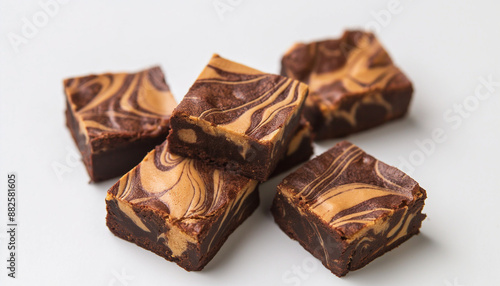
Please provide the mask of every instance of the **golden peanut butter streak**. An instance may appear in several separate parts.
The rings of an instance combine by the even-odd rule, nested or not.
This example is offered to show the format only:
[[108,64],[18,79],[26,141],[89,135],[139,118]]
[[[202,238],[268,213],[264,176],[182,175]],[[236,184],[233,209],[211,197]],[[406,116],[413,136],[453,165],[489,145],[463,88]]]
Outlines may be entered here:
[[349,165],[349,163],[360,157],[363,153],[363,151],[353,145],[344,150],[342,154],[335,159],[319,176],[308,184],[304,189],[299,192],[299,195],[305,196],[309,201],[313,201],[316,197],[324,187],[325,184],[329,184],[331,180],[338,178]]
[[[91,129],[111,132],[127,130],[135,127],[131,126],[130,121],[144,122],[146,129],[149,121],[152,127],[157,121],[170,115],[176,104],[167,85],[159,78],[157,68],[154,68],[131,74],[124,73],[110,74],[70,79],[66,83],[66,93],[73,97],[86,97],[84,104],[71,102],[76,112],[75,116],[83,127]],[[93,98],[89,98],[92,93],[98,93]]]
[[[227,187],[223,172],[217,169],[203,166],[199,161],[178,156],[168,152],[165,143],[160,152],[151,151],[139,166],[120,179],[116,197],[123,200],[129,201],[134,204],[146,204],[159,203],[164,205],[168,212],[171,219],[181,219],[209,215],[216,211],[227,198],[223,196]],[[256,182],[249,180],[249,187],[255,187]]]
[[[356,93],[364,92],[368,89],[384,89],[392,78],[401,73],[399,69],[393,65],[390,58],[381,45],[378,40],[366,34],[364,34],[356,45],[348,53],[346,63],[339,69],[333,71],[321,72],[314,71],[309,75],[308,83],[312,92],[316,92],[326,86],[339,81],[347,92]],[[341,53],[340,49],[331,50],[320,43],[315,43],[312,45],[318,45],[318,47],[311,50],[315,53],[326,55],[336,52]],[[318,55],[313,57],[318,60]]]
[[[238,116],[226,116],[232,120],[226,122],[221,122],[217,124],[238,133],[249,135],[254,134],[260,130],[266,125],[271,123],[278,118],[283,111],[292,110],[301,103],[300,94],[304,93],[307,87],[297,81],[286,78],[281,78],[273,84],[271,84],[277,76],[266,74],[245,66],[234,64],[229,65],[227,60],[222,61],[221,58],[214,57],[200,75],[197,81],[198,84],[209,83],[219,85],[218,90],[233,90],[240,88],[241,92],[245,91],[253,93],[262,92],[250,100],[242,103],[241,105],[227,108],[210,108],[202,112],[198,117],[205,120],[209,117],[232,114]],[[195,97],[186,96],[184,100],[196,100]],[[271,87],[265,89],[261,87],[268,85]]]
[[[374,199],[392,195],[405,197],[399,193],[382,188],[366,184],[354,183],[339,186],[328,190],[318,197],[317,201],[312,206],[315,212],[331,224],[335,226],[339,226],[349,223],[360,223],[364,224],[374,220],[378,217],[369,215],[381,212],[391,212],[392,210],[387,208],[359,207],[363,203]],[[344,214],[339,215],[342,211],[350,210]]]
[[[390,83],[398,76],[404,76],[399,68],[394,65],[390,57],[377,39],[371,33],[359,33],[352,44],[348,38],[357,33],[346,33],[341,39],[320,41],[307,44],[296,44],[285,54],[284,58],[288,64],[285,65],[284,74],[292,78],[297,78],[309,85],[311,93],[305,102],[309,106],[314,106],[318,107],[326,121],[330,122],[335,118],[342,118],[354,127],[358,124],[356,117],[359,107],[367,105],[376,105],[386,110],[390,115],[393,111],[393,106],[386,100],[382,94],[388,88]],[[356,96],[364,95],[353,104],[342,106],[342,102],[350,95]],[[297,63],[304,63],[297,69]],[[297,59],[307,59],[305,63]]]
[[[352,145],[347,148],[338,156],[332,162],[321,174],[302,189],[299,193],[309,204],[310,209],[322,218],[328,223],[336,227],[352,223],[366,224],[372,222],[383,213],[392,213],[393,209],[381,206],[377,207],[373,207],[373,203],[377,206],[377,199],[387,200],[388,196],[395,196],[400,198],[400,200],[411,199],[403,193],[404,188],[396,183],[383,176],[379,169],[379,161],[375,162],[374,168],[376,176],[385,183],[392,186],[394,190],[364,183],[351,183],[330,187],[334,181],[342,176],[353,162],[359,161],[364,152],[358,147]],[[370,200],[372,204],[366,204]]]

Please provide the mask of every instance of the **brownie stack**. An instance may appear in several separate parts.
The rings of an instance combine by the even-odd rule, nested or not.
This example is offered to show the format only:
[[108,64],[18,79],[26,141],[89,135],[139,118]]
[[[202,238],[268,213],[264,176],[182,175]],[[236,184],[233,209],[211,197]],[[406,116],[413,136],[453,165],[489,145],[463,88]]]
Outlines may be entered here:
[[[121,175],[121,179],[109,189],[106,198],[108,228],[117,236],[145,248],[190,271],[201,270],[215,255],[232,232],[252,214],[259,204],[258,184],[309,159],[313,152],[312,141],[339,137],[377,126],[406,114],[413,91],[411,83],[395,65],[373,34],[359,31],[346,31],[342,38],[295,45],[282,58],[282,75],[268,74],[214,55],[177,107],[160,67],[156,67],[136,73],[103,74],[69,79],[64,82],[67,102],[67,124],[79,148],[92,181],[98,181]],[[422,214],[426,192],[419,184],[398,169],[380,162],[350,142],[342,141],[286,177],[278,186],[271,210],[277,224],[288,236],[297,241],[337,276],[343,276],[349,271],[358,269],[418,233],[426,214]]]
[[301,116],[302,109],[308,90],[305,84],[282,76],[265,73],[214,55],[179,105],[174,110],[170,119],[170,134],[167,141],[158,146],[109,190],[106,199],[108,215],[107,226],[116,235],[154,252],[189,271],[202,269],[214,256],[231,233],[257,208],[259,201],[257,185],[275,173],[288,169],[295,164],[308,160],[312,152],[310,126]]

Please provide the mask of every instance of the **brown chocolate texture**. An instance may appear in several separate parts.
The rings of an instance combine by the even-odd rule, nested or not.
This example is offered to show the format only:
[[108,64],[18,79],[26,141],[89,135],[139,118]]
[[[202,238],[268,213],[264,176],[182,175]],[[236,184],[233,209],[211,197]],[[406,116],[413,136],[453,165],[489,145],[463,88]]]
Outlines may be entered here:
[[165,81],[164,75],[158,66],[135,73],[110,73],[66,79],[64,85],[67,107],[66,114],[67,124],[82,154],[83,159],[92,181],[99,181],[122,175],[138,163],[155,146],[164,141],[169,129],[169,119],[176,103]]
[[338,276],[343,276],[348,272],[362,267],[377,257],[397,246],[418,232],[425,215],[421,213],[427,193],[412,179],[402,172],[377,160],[349,142],[343,141],[321,155],[308,162],[284,179],[280,185],[271,210],[277,223],[290,237],[299,241],[301,245],[322,261],[325,266]]
[[311,123],[315,134],[317,140],[340,137],[376,126],[393,119],[399,118],[406,114],[413,92],[412,84],[404,74],[394,64],[388,54],[373,34],[360,31],[346,31],[340,39],[332,39],[304,44],[296,44],[282,57],[282,75],[299,80],[309,85],[310,93],[307,99],[304,114]]
[[214,55],[184,98],[174,111],[171,120],[172,131],[168,138],[170,151],[183,156],[197,158],[256,180],[263,181],[273,172],[279,159],[281,159],[299,123],[303,103],[308,93],[307,86],[295,80],[276,75],[267,74]]
[[198,160],[184,158],[167,152],[167,142],[165,142],[147,155],[141,163],[120,179],[108,192],[106,199],[108,213],[107,224],[110,230],[116,235],[154,252],[168,260],[175,262],[187,270],[201,270],[214,256],[232,231],[246,219],[259,204],[257,181],[216,169]]
[[287,171],[300,164],[304,162],[308,161],[314,152],[313,146],[313,142],[312,129],[309,123],[305,118],[301,118],[300,124],[297,130],[294,134],[288,145],[283,157],[279,162],[271,177],[275,176]]

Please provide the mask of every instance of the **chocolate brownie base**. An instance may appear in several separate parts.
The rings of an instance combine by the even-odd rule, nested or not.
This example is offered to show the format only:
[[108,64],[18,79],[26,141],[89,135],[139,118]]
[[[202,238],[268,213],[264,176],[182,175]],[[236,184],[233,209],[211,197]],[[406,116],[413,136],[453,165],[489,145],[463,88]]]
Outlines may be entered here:
[[87,145],[85,136],[79,132],[79,127],[70,108],[65,111],[66,119],[66,124],[76,145],[77,145],[82,156],[82,159],[92,182],[98,182],[121,176],[127,172],[140,162],[146,154],[160,144],[165,141],[169,131],[168,126],[163,126],[159,128],[157,133],[145,135],[139,138],[132,138],[124,135],[112,137],[102,138],[101,145],[113,146],[106,150],[96,153],[92,153],[90,145]]
[[410,214],[418,214],[411,219],[406,216],[404,210],[397,211],[393,216],[388,219],[389,230],[394,232],[393,238],[402,231],[402,228],[408,223],[406,234],[399,237],[393,241],[390,245],[386,245],[387,240],[386,236],[388,231],[378,234],[371,233],[372,241],[365,241],[361,238],[353,242],[348,242],[342,236],[335,232],[316,217],[300,213],[282,194],[278,192],[273,202],[271,209],[274,219],[280,228],[284,232],[291,238],[299,242],[301,246],[307,250],[322,262],[322,264],[334,274],[340,277],[345,276],[348,272],[361,268],[378,257],[395,248],[413,236],[419,233],[422,221],[426,216],[420,213],[423,207],[423,199],[414,205],[408,212]]
[[336,275],[343,276],[349,271],[359,269],[377,257],[392,249],[419,232],[422,221],[426,216],[422,211],[426,197],[426,191],[420,187],[418,183],[401,171],[376,159],[351,143],[344,140],[319,156],[314,158],[286,177],[277,187],[277,193],[272,205],[272,212],[276,222],[285,233],[297,241],[317,258]]
[[273,177],[285,172],[295,167],[304,162],[308,161],[314,152],[313,144],[312,132],[311,128],[308,122],[304,119],[305,120],[301,120],[301,124],[299,128],[291,140],[289,144],[285,155],[279,162],[274,172],[270,177]]
[[214,55],[178,106],[174,110],[170,122],[172,131],[168,137],[170,152],[189,158],[194,158],[261,182],[267,180],[285,154],[287,147],[299,124],[304,102],[308,93],[308,86],[298,81],[277,75],[264,73],[241,64],[223,58],[218,55]]
[[[229,220],[222,216],[207,218],[207,223],[210,227],[206,234],[206,238],[202,244],[197,244],[189,242],[186,251],[180,256],[174,256],[171,250],[167,247],[161,234],[166,233],[168,229],[162,216],[151,209],[133,206],[133,210],[151,232],[146,232],[135,224],[128,216],[121,211],[117,204],[116,200],[106,200],[106,206],[107,212],[106,223],[111,232],[115,235],[123,239],[134,243],[143,248],[153,252],[169,261],[175,262],[181,267],[188,271],[200,271],[210,262],[222,246],[232,232],[248,218],[259,205],[259,201],[258,188],[241,203],[242,207],[236,212],[232,214]],[[215,244],[211,245],[212,240]]]
[[309,85],[310,93],[305,104],[304,115],[312,124],[316,140],[320,140],[341,137],[377,126],[389,121],[400,118],[407,113],[413,91],[412,84],[402,71],[394,64],[387,52],[374,35],[368,32],[352,30],[346,31],[339,39],[329,39],[307,43],[298,43],[291,47],[282,58],[281,75],[299,80]]
[[155,67],[134,73],[109,73],[70,78],[64,80],[64,90],[66,98],[66,124],[82,155],[82,159],[92,181],[96,182],[123,175],[141,161],[143,157],[157,145],[164,141],[169,131],[169,118],[176,104],[167,84],[163,73],[159,67]]
[[[249,138],[245,138],[246,142],[248,146],[247,150],[243,150],[242,146],[235,144],[229,140],[225,139],[224,135],[218,136],[206,133],[203,128],[194,124],[190,124],[186,119],[178,116],[172,116],[170,123],[174,130],[193,130],[197,140],[192,143],[187,142],[179,138],[179,132],[171,132],[168,137],[169,145],[169,151],[182,156],[201,160],[208,164],[214,165],[224,170],[263,182],[270,177],[269,170],[274,171],[279,162],[276,157],[281,158],[285,156],[287,149],[284,147],[278,147],[279,153],[273,153],[273,145],[270,143],[264,144]],[[283,146],[291,141],[294,135],[294,130],[300,121],[300,117],[294,117],[286,128],[284,138],[274,143]],[[246,155],[241,156],[242,152]]]
[[[331,119],[327,119],[321,112],[319,112],[317,107],[306,103],[303,113],[313,127],[315,139],[319,141],[327,139],[344,137],[351,134],[376,127],[390,121],[402,118],[407,114],[413,91],[412,86],[402,86],[387,91],[383,91],[380,95],[385,103],[390,106],[390,113],[387,108],[376,103],[365,103],[357,105],[354,117],[357,124],[354,125],[343,117],[339,116],[331,116]],[[339,105],[338,109],[342,111],[349,112],[356,102],[368,98],[365,94],[357,96],[351,96],[342,101]]]

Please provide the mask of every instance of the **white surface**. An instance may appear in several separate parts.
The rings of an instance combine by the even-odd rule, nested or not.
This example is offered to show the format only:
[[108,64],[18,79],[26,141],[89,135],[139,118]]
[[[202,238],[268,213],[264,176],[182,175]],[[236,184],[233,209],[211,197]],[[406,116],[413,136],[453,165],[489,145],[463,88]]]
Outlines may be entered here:
[[[262,206],[229,239],[203,272],[189,273],[158,256],[113,236],[105,226],[104,193],[116,180],[90,185],[83,164],[66,161],[77,149],[64,125],[64,103],[61,80],[66,77],[106,71],[133,71],[156,64],[162,65],[174,95],[180,100],[214,51],[228,58],[267,72],[278,72],[280,57],[294,42],[339,36],[344,28],[365,26],[377,18],[373,14],[388,8],[388,1],[276,1],[222,0],[214,3],[229,3],[233,7],[219,17],[212,1],[108,1],[72,1],[64,5],[16,52],[8,38],[9,32],[22,36],[23,17],[30,19],[42,10],[37,1],[9,1],[0,3],[0,222],[0,261],[7,259],[5,227],[6,176],[8,171],[17,171],[19,179],[18,279],[7,279],[4,262],[0,263],[0,285],[443,285],[499,285],[500,224],[498,159],[500,155],[500,86],[494,87],[493,94],[487,100],[477,100],[478,106],[460,123],[443,119],[443,115],[456,104],[464,102],[475,104],[473,97],[482,77],[500,81],[500,39],[498,13],[500,6],[496,1],[421,1],[400,2],[401,7],[379,26],[378,36],[397,63],[412,79],[416,90],[408,118],[347,138],[374,156],[392,165],[399,165],[401,158],[419,155],[416,141],[431,138],[434,129],[441,128],[446,136],[444,142],[435,143],[435,150],[426,155],[411,174],[428,192],[422,233],[367,266],[340,279],[333,275],[296,242],[289,239],[274,223],[268,211],[275,187],[283,176],[261,185]],[[66,165],[71,170],[59,180],[52,166],[58,163]],[[339,140],[333,140],[316,145],[316,154],[321,153]],[[132,277],[128,280],[119,280],[121,271]],[[303,274],[293,274],[294,265],[300,267]]]

